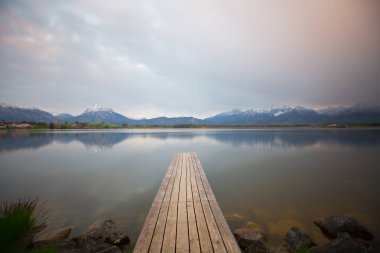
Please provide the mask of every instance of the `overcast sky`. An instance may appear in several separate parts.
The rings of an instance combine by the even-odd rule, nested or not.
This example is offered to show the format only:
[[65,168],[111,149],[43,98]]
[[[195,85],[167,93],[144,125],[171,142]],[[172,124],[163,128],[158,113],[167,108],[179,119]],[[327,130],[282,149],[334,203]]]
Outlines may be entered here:
[[380,1],[374,0],[245,0],[228,1],[216,0],[167,1],[163,0],[101,1],[78,0],[74,1],[26,0],[0,0],[0,101],[26,107],[33,106],[53,112],[64,112],[78,114],[94,104],[99,104],[131,117],[178,116],[193,116],[202,117],[236,108],[244,109],[277,105],[299,105],[311,107],[321,107],[335,105],[349,105],[359,102],[380,105]]

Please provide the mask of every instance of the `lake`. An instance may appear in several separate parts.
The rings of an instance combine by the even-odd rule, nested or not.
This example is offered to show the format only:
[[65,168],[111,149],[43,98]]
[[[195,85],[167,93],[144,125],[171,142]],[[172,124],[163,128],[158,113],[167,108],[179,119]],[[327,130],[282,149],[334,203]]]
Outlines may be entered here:
[[271,242],[278,242],[292,225],[307,230],[318,243],[325,240],[313,222],[314,218],[338,214],[352,214],[376,236],[380,237],[380,129],[302,129],[197,130],[148,130],[22,131],[0,131],[0,202],[39,197],[49,211],[48,231],[67,226],[74,226],[73,235],[77,235],[85,231],[90,224],[102,219],[112,219],[126,230],[132,241],[136,241],[151,204],[169,165],[175,153],[196,151],[220,206],[231,228],[245,227],[261,227],[269,233]]

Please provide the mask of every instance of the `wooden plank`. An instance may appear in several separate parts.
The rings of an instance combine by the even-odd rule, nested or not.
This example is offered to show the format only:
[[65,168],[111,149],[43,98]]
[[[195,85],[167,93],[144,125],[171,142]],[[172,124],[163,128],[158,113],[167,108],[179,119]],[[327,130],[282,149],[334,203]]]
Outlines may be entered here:
[[193,201],[192,192],[190,169],[190,154],[186,154],[185,158],[186,174],[186,187],[187,195],[186,193],[187,199],[187,201]]
[[160,210],[161,204],[162,203],[153,203],[145,222],[143,228],[137,241],[136,246],[133,251],[136,253],[143,253],[148,252],[150,244],[154,231],[158,215]]
[[186,164],[186,154],[182,154],[181,157],[182,164],[181,165],[181,175],[179,181],[179,196],[178,201],[185,202],[186,202],[187,198],[186,197],[187,193],[187,189],[186,185],[187,181],[186,177],[187,175],[186,169],[187,171]]
[[191,155],[192,159],[195,177],[197,184],[199,195],[201,200],[203,201],[208,200],[202,181],[200,177],[200,174],[199,169],[197,163],[197,158],[193,155]]
[[[208,200],[209,200],[209,196],[213,197],[214,196],[206,178],[203,169],[200,164],[199,160],[194,152],[191,154],[193,159],[200,176],[196,176],[197,183],[199,192],[200,192],[200,196],[207,196],[207,199],[201,197],[202,201],[202,205],[210,236],[213,247],[215,252],[226,252],[226,250],[223,239],[218,226],[216,222]],[[207,189],[208,193],[205,193]]]
[[166,224],[167,217],[168,213],[168,207],[169,203],[167,202],[163,202],[165,203],[162,203],[161,207],[157,221],[151,244],[149,251],[151,253],[160,253],[162,248],[163,241]]
[[218,201],[209,201],[211,209],[214,215],[217,224],[221,235],[225,246],[228,253],[239,253],[241,252],[231,231],[225,219],[217,202]]
[[177,154],[176,159],[173,170],[170,177],[168,185],[167,190],[164,197],[163,202],[169,202],[171,198],[172,192],[174,186],[174,182],[178,172],[178,164],[180,164],[180,156],[181,155]]
[[191,153],[191,154],[194,158],[197,166],[202,177],[203,176],[205,177],[206,175],[201,164],[199,159],[196,153],[194,152]]
[[200,253],[200,247],[198,233],[197,224],[195,216],[194,207],[193,202],[189,201],[190,202],[187,202],[188,224],[189,228],[189,240],[190,252],[193,253]]
[[[209,228],[210,233],[210,237],[212,237],[212,231],[215,231],[217,227],[220,232],[214,235],[216,242],[221,237],[223,241],[225,249],[230,253],[241,252],[231,231],[223,215],[210,186],[202,166],[196,154],[197,153],[192,153],[195,163],[196,161],[197,168],[199,172],[202,183],[208,199],[208,202],[202,200],[202,204],[204,204],[204,209],[206,220],[210,221]],[[211,219],[208,219],[208,217],[211,217],[211,212],[215,220]]]
[[175,177],[174,182],[173,188],[170,200],[171,204],[173,202],[178,202],[180,187],[180,183],[182,171],[183,158],[183,154],[179,154],[180,158],[178,164],[176,165],[177,167],[177,172]]
[[178,207],[177,230],[176,252],[189,252],[188,228],[187,213],[186,199],[187,191],[187,180],[186,154],[182,154],[181,157],[182,162],[181,167],[181,176],[179,182],[179,188]]
[[224,243],[220,234],[218,226],[217,226],[212,212],[209,203],[209,201],[202,201],[201,200],[204,213],[208,228],[214,252],[217,252],[226,253],[226,249],[225,248]]
[[189,156],[189,163],[190,179],[191,187],[192,197],[194,202],[196,201],[200,202],[200,197],[198,191],[195,175],[195,170],[193,164],[193,162],[191,156]]
[[191,153],[192,157],[193,156],[197,166],[198,172],[199,170],[200,177],[202,181],[204,189],[206,193],[208,201],[209,200],[216,200],[216,199],[208,181],[206,175],[200,162],[196,154],[197,153]]
[[178,158],[178,154],[176,154],[172,160],[172,161],[164,178],[158,191],[154,200],[154,202],[162,202],[163,200],[168,187],[171,176],[174,170],[175,173],[174,167],[175,169],[176,162]]
[[186,252],[193,252],[197,253],[204,252],[216,252],[241,253],[216,200],[196,153],[181,153],[174,156],[155,198],[137,242],[134,252],[152,252],[156,253],[163,252],[171,252],[175,253]]
[[202,181],[199,175],[196,175],[195,177],[196,179],[199,192],[200,199],[203,201],[207,201],[208,199],[202,183]]
[[212,246],[211,241],[208,230],[207,225],[200,200],[200,198],[195,175],[195,171],[194,162],[192,158],[190,161],[191,182],[192,186],[193,200],[194,209],[198,232],[199,240],[201,251],[202,252],[214,252]]
[[177,216],[178,202],[170,202],[169,205],[168,215],[167,218],[165,231],[164,236],[162,248],[162,252],[168,253],[175,252],[176,236],[177,220]]
[[214,252],[213,249],[211,242],[207,225],[203,211],[202,207],[201,202],[195,201],[194,203],[194,207],[197,224],[198,228],[198,232],[201,250],[203,252]]
[[188,230],[187,209],[187,205],[186,201],[182,201],[178,202],[178,208],[177,229],[177,234],[176,249],[176,253],[188,253],[189,251],[189,241]]
[[183,154],[178,154],[179,159],[176,164],[176,175],[172,178],[173,180],[172,192],[170,197],[170,201],[167,219],[164,237],[162,249],[162,252],[175,252],[176,239],[177,231],[177,227],[178,205],[178,200],[179,194],[180,180],[182,172],[181,169],[183,161]]
[[[202,207],[207,225],[211,241],[214,251],[215,252],[226,252],[223,241],[220,234],[218,227],[216,224],[213,214],[209,205],[208,199],[205,190],[203,186],[203,183],[200,175],[196,175],[196,181],[198,188],[199,194],[201,199]],[[195,168],[199,173],[199,168],[197,162],[197,157],[192,154],[193,159]]]

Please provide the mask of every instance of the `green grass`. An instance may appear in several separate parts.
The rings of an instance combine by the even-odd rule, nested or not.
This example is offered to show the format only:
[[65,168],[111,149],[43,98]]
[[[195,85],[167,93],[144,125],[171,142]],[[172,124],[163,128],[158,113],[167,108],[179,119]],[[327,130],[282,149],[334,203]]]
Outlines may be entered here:
[[[41,210],[36,213],[37,204],[39,200],[35,199],[33,200],[20,200],[14,203],[5,203],[0,206],[0,247],[1,251],[5,253],[12,252],[25,252],[25,248],[27,243],[30,239],[33,234],[37,233],[46,227],[45,222],[46,213]],[[37,224],[37,217],[43,221],[39,224]]]

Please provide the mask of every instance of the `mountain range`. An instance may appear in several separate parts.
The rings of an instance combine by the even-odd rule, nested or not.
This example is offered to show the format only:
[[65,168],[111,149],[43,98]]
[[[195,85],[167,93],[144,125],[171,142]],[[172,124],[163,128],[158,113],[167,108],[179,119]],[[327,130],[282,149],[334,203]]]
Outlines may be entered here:
[[0,120],[11,122],[17,121],[36,122],[44,122],[48,123],[55,122],[65,122],[98,123],[102,122],[119,125],[125,124],[134,125],[177,125],[181,124],[204,125],[269,125],[274,124],[278,125],[295,124],[361,124],[380,123],[380,108],[363,104],[359,104],[349,107],[330,107],[318,110],[298,106],[294,107],[286,106],[263,108],[258,108],[246,110],[235,109],[228,112],[224,112],[204,119],[200,119],[192,117],[160,117],[148,119],[132,119],[111,110],[113,109],[101,107],[97,105],[87,109],[81,114],[77,116],[65,114],[52,115],[54,114],[35,108],[21,108],[16,106],[12,106],[4,103],[0,103]]

